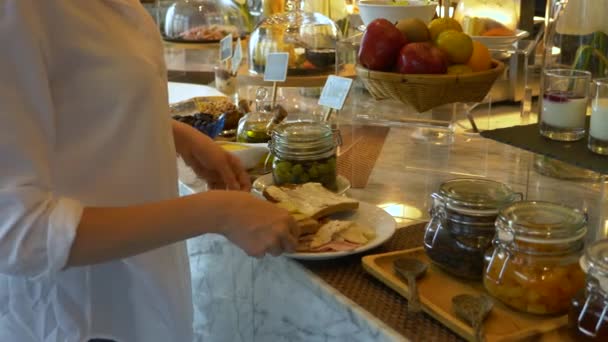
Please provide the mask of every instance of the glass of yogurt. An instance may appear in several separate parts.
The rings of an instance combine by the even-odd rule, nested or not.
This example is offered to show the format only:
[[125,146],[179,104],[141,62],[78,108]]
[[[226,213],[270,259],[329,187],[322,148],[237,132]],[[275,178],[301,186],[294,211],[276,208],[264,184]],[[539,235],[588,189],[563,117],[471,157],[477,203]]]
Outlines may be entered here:
[[589,133],[588,148],[595,153],[604,155],[608,155],[608,78],[594,80],[595,88],[595,93],[591,104],[592,110]]
[[589,89],[591,81],[591,73],[587,71],[568,69],[547,69],[544,74],[544,88],[539,126],[541,135],[553,140],[564,141],[574,141],[582,139],[585,134],[586,116],[589,93]]

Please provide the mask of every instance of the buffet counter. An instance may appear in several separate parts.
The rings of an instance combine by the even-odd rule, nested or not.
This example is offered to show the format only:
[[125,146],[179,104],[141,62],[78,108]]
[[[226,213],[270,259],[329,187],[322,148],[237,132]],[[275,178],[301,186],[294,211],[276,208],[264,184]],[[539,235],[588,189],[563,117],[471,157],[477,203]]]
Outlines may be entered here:
[[[458,336],[428,316],[409,318],[405,314],[402,328],[395,329],[348,296],[319,276],[326,262],[329,269],[332,261],[319,261],[303,263],[284,257],[250,258],[221,236],[208,235],[188,240],[193,278],[196,341],[388,341],[417,340],[452,341],[461,340]],[[365,162],[370,171],[362,184],[349,190],[348,196],[379,206],[395,217],[399,227],[397,235],[421,236],[421,224],[429,219],[428,211],[432,203],[429,196],[445,180],[461,177],[481,177],[505,183],[528,199],[539,199],[559,202],[587,210],[590,217],[590,239],[605,235],[602,208],[606,208],[605,183],[570,181],[545,176],[535,170],[538,159],[531,153],[489,140],[468,131],[466,117],[456,118],[449,139],[441,142],[431,138],[445,133],[429,133],[428,127],[399,124],[391,124],[391,120],[375,120],[380,112],[398,116],[404,106],[393,102],[375,102],[362,92],[349,102],[348,109],[340,113],[338,121],[342,136],[348,136],[349,141],[365,143],[371,127],[386,127],[386,132],[375,155]],[[495,106],[488,115],[488,107],[484,106],[473,112],[483,128],[494,128],[520,123],[517,106]],[[188,98],[194,92],[200,96],[216,94],[213,88],[169,84],[172,101]],[[181,194],[204,191],[206,186],[194,178],[190,170],[180,165]],[[351,179],[359,175],[361,165],[352,162],[352,170],[342,168],[340,173]],[[356,281],[376,282],[376,286],[384,286],[369,276]],[[370,253],[385,252],[390,242]],[[286,98],[294,99],[299,95],[297,90]],[[404,309],[408,303],[401,299]],[[303,102],[312,100],[298,97]]]

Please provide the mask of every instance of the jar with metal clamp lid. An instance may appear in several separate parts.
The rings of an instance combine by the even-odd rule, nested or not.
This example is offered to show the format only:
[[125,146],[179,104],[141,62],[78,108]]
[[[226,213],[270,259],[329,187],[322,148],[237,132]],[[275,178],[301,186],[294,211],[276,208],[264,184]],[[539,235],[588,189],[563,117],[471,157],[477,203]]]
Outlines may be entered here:
[[501,207],[521,198],[521,194],[513,192],[509,187],[504,184],[489,180],[464,178],[451,180],[441,184],[438,192],[431,195],[433,201],[430,213],[432,217],[426,227],[424,238],[424,246],[427,254],[434,264],[451,274],[460,277],[471,279],[481,279],[483,272],[485,252],[490,246],[495,233],[494,222]]
[[584,285],[584,274],[579,265],[578,261],[584,249],[584,241],[587,230],[587,217],[583,212],[560,204],[538,201],[524,201],[515,203],[501,210],[496,221],[496,237],[493,242],[493,250],[489,251],[483,279],[485,288],[491,295],[510,307],[520,311],[536,314],[563,314],[568,311],[571,299]]
[[604,341],[608,340],[608,238],[594,243],[586,250],[584,255],[580,261],[581,266],[587,275],[586,286],[573,298],[569,314],[569,326],[571,334],[574,340],[579,341]]
[[272,172],[274,184],[280,185],[285,184],[301,184],[309,182],[316,182],[333,191],[337,190],[337,165],[336,150],[340,143],[339,131],[333,130],[331,126],[323,122],[309,121],[299,121],[279,124],[272,130],[269,148],[273,156]]

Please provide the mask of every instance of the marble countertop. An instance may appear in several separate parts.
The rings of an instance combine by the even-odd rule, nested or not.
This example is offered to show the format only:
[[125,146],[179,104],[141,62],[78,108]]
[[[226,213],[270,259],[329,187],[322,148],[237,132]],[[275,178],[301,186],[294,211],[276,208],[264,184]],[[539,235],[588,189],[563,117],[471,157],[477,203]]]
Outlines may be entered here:
[[[427,220],[431,194],[446,180],[459,177],[473,177],[486,178],[506,183],[529,199],[555,201],[586,210],[590,217],[590,240],[605,235],[608,228],[605,211],[608,206],[606,182],[584,182],[563,180],[545,176],[537,171],[538,157],[528,152],[492,141],[471,133],[468,121],[458,108],[447,117],[434,113],[417,114],[395,102],[378,102],[371,99],[360,89],[353,89],[346,107],[336,118],[339,125],[385,125],[391,128],[365,188],[348,190],[349,196],[381,207],[395,217],[401,227]],[[250,258],[220,236],[205,236],[189,240],[189,248],[192,266],[196,316],[195,329],[199,341],[397,341],[406,339],[344,297],[298,264],[284,257]],[[481,129],[488,129],[523,123],[516,106],[490,106],[485,104],[472,111]],[[317,111],[313,99],[300,96],[299,91],[285,89],[282,96],[299,111],[314,115]],[[204,184],[194,180],[190,171],[181,164],[182,194],[204,190]],[[448,122],[448,126],[434,127],[427,122],[415,124],[403,118],[425,119],[437,117]]]

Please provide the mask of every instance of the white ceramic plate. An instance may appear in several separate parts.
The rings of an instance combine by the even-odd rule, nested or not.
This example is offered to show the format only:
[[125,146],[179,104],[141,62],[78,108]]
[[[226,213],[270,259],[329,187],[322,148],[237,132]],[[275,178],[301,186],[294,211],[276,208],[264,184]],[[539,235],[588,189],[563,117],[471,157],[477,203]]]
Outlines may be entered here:
[[304,260],[322,260],[342,257],[359,253],[369,250],[378,246],[385,242],[392,237],[396,229],[396,221],[392,216],[382,209],[374,205],[364,202],[360,202],[358,209],[351,213],[345,213],[329,216],[334,219],[351,220],[375,230],[376,236],[373,240],[351,251],[324,252],[312,253],[287,253],[283,255],[290,258]]
[[476,41],[478,41],[485,45],[491,50],[498,50],[507,49],[511,48],[514,43],[530,35],[528,32],[523,30],[517,30],[516,35],[512,36],[472,36],[471,38]]
[[201,85],[185,83],[172,82],[168,82],[168,89],[169,103],[174,103],[190,99],[191,98],[203,96],[226,96],[220,92],[216,89],[212,87]]
[[[274,184],[273,178],[271,173],[268,173],[259,177],[253,182],[252,186],[252,190],[258,194],[262,195],[265,187],[269,186]],[[336,193],[340,195],[345,194],[347,190],[351,188],[351,184],[348,179],[340,175],[338,175],[336,180],[337,184],[337,189]]]

